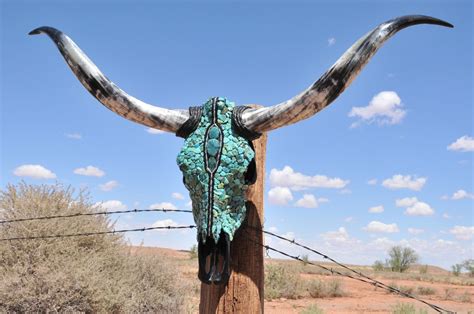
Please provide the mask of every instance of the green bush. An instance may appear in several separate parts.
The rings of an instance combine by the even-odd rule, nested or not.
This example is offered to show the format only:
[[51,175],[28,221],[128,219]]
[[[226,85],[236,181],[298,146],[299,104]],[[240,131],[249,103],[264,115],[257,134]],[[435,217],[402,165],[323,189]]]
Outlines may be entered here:
[[288,266],[286,267],[282,265],[274,264],[266,265],[265,272],[265,299],[270,300],[278,298],[296,299],[302,297],[304,292],[304,286],[299,274],[293,269]]
[[459,276],[461,273],[463,266],[462,264],[456,264],[451,266],[452,270],[452,274],[455,276]]
[[399,272],[403,272],[407,270],[411,265],[417,262],[419,258],[415,251],[409,247],[395,246],[388,251],[389,257],[387,263],[390,267],[392,271]]
[[383,262],[379,260],[377,260],[377,262],[376,260],[372,266],[373,270],[376,271],[383,271],[385,270],[385,266]]
[[470,277],[474,277],[474,259],[469,259],[465,261],[464,261],[462,265],[463,267],[468,273]]
[[[0,246],[0,312],[76,312],[97,313],[162,312],[181,312],[185,309],[186,291],[175,271],[171,270],[166,261],[157,257],[132,256],[127,248],[122,237],[118,235],[96,235],[96,236],[2,242]],[[21,183],[17,185],[8,185],[6,189],[0,192],[0,220],[79,213],[91,213],[99,209],[92,205],[86,193],[81,192],[76,195],[71,188],[65,188],[60,185],[45,185],[37,186]],[[106,216],[82,216],[68,219],[56,219],[0,224],[0,238],[107,231],[114,228]]]

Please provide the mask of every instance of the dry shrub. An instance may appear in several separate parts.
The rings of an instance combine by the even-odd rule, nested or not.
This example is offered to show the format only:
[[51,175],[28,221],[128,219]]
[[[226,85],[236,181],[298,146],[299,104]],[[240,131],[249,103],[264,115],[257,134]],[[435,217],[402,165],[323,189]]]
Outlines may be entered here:
[[397,303],[396,305],[392,307],[392,309],[391,313],[394,314],[427,314],[428,312],[424,309],[418,309],[418,312],[416,308],[413,304],[405,303]]
[[327,283],[317,279],[314,279],[307,282],[306,287],[307,285],[307,290],[309,295],[314,298],[335,297],[342,297],[346,295],[343,289],[341,281],[337,279],[333,279],[328,282]]
[[313,304],[309,306],[302,310],[299,314],[324,314],[324,311],[315,304]]
[[[95,235],[97,236],[3,242],[0,246],[0,312],[104,312],[117,313],[140,312],[182,312],[185,306],[185,294],[181,282],[161,258],[153,257],[132,256],[128,253],[122,237],[118,235]],[[76,194],[71,188],[65,188],[59,184],[37,186],[21,183],[17,185],[10,185],[0,193],[0,220],[79,213],[90,213],[97,210],[83,191]],[[56,219],[0,224],[0,238],[106,231],[114,228],[106,216],[82,216],[68,219]]]
[[436,292],[435,288],[423,286],[419,286],[417,289],[417,294],[422,295],[434,295]]
[[303,282],[300,277],[299,273],[292,268],[288,266],[281,265],[275,264],[267,264],[265,270],[265,287],[264,291],[265,295],[265,299],[270,300],[278,298],[282,298],[295,299],[302,297],[304,293],[304,286]]

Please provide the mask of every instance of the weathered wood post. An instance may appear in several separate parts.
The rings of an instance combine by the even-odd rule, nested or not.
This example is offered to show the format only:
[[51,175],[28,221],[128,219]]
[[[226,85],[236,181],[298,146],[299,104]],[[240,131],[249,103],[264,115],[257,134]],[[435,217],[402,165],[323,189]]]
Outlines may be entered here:
[[255,150],[255,158],[257,170],[257,181],[249,188],[247,196],[248,204],[247,218],[244,224],[236,234],[232,244],[231,259],[232,273],[227,285],[213,285],[201,284],[201,291],[199,313],[263,313],[264,301],[264,261],[263,248],[259,245],[250,240],[253,239],[257,242],[263,243],[263,234],[254,230],[244,228],[247,224],[251,226],[260,227],[264,220],[264,208],[263,204],[264,190],[265,164],[267,135],[263,134],[260,138],[252,142]]

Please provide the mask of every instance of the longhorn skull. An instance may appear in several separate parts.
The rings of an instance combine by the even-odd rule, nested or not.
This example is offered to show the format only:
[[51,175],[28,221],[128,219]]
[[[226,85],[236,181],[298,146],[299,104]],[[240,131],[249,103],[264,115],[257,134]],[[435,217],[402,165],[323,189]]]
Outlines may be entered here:
[[45,33],[52,39],[74,73],[87,90],[105,106],[125,118],[149,127],[177,134],[186,140],[177,160],[178,164],[184,176],[183,180],[192,200],[194,219],[198,227],[199,270],[198,277],[205,283],[226,284],[230,274],[230,245],[235,232],[241,225],[246,215],[245,192],[249,184],[255,183],[256,173],[254,155],[251,140],[256,139],[263,133],[309,118],[330,104],[346,89],[385,41],[401,29],[418,24],[434,24],[449,27],[454,27],[449,23],[432,17],[419,15],[412,15],[396,18],[381,24],[354,43],[321,78],[295,97],[276,105],[257,109],[245,106],[236,106],[225,98],[213,97],[200,107],[192,107],[187,110],[167,109],[150,105],[130,96],[109,80],[69,37],[57,29],[50,27],[41,27],[31,31],[29,35]]

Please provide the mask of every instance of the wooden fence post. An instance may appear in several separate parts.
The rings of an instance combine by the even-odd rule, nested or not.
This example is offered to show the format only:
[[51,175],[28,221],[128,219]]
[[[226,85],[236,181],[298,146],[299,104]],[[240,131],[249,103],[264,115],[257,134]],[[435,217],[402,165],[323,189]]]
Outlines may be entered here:
[[248,210],[247,214],[247,218],[244,224],[236,233],[232,243],[231,258],[232,273],[227,285],[223,286],[201,284],[201,290],[199,311],[201,314],[214,313],[244,313],[248,314],[263,313],[264,309],[264,261],[263,248],[259,245],[251,241],[251,239],[260,243],[264,242],[262,232],[245,228],[246,224],[252,226],[259,227],[263,225],[264,217],[264,208],[263,204],[264,190],[265,164],[267,135],[263,134],[259,139],[253,141],[257,171],[257,181],[249,188],[247,196],[248,201],[247,206]]

